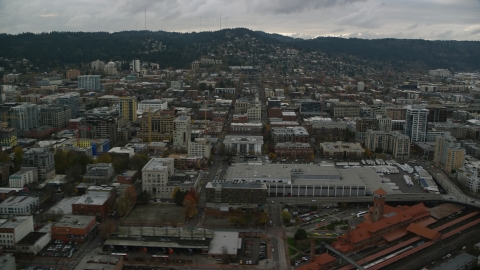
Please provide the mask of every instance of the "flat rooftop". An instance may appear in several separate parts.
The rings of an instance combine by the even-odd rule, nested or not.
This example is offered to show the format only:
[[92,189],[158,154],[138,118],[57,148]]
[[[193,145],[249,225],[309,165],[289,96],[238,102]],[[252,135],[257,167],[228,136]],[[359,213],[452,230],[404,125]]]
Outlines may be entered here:
[[29,205],[40,199],[38,197],[22,196],[14,196],[16,197],[11,197],[0,203],[0,207],[20,207],[24,206]]
[[33,217],[31,216],[15,216],[17,217],[8,220],[2,224],[1,223],[0,228],[7,228],[11,229],[15,228],[27,220],[28,219]]
[[61,219],[54,223],[52,226],[57,227],[62,227],[79,228],[83,228],[93,220],[97,219],[96,218],[95,216],[73,215],[64,215]]
[[17,245],[33,245],[40,239],[46,235],[47,235],[47,233],[41,232],[31,232],[28,234],[17,243]]
[[229,168],[227,172],[227,181],[231,182],[235,180],[243,180],[247,181],[251,180],[255,181],[259,179],[262,183],[264,179],[269,182],[277,182],[282,179],[282,184],[292,180],[296,183],[300,180],[340,180],[340,173],[335,167],[328,167],[311,164],[270,164],[254,165],[237,163],[236,165]]
[[169,158],[153,158],[143,167],[142,171],[147,170],[168,170],[168,165],[167,163],[170,159],[173,163],[173,159]]
[[102,205],[106,203],[106,201],[110,198],[107,196],[103,196],[87,195],[83,195],[73,204],[79,204],[98,205]]
[[59,212],[63,214],[72,214],[72,204],[76,202],[80,197],[81,196],[76,196],[72,197],[67,197],[63,199],[49,210],[46,213],[48,214],[59,213]]
[[78,264],[74,269],[75,270],[96,269],[109,270],[113,270],[117,269],[117,264],[118,264],[124,259],[120,256],[102,255],[84,255]]

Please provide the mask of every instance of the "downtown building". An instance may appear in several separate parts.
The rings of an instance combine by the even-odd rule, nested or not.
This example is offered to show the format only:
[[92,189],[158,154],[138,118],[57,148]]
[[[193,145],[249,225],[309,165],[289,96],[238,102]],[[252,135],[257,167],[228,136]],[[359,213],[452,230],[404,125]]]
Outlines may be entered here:
[[466,150],[462,147],[460,142],[459,142],[447,132],[444,136],[437,136],[435,141],[434,162],[442,166],[444,170],[448,173],[464,166]]
[[191,121],[191,117],[186,115],[179,115],[173,122],[174,127],[173,134],[173,147],[174,151],[181,152],[188,152],[188,144],[190,143],[191,139],[191,133],[192,129],[191,127],[192,123]]
[[137,135],[137,137],[142,139],[145,142],[149,142],[150,140],[154,142],[161,142],[167,140],[171,140],[173,135],[175,115],[174,109],[169,111],[157,109],[158,110],[145,111],[142,113],[142,117],[140,119],[140,126]]
[[429,110],[424,108],[423,106],[417,105],[406,105],[406,119],[404,129],[404,134],[410,137],[410,142],[426,142],[427,138],[428,118]]
[[365,143],[366,148],[373,152],[376,150],[380,150],[387,153],[391,153],[394,158],[400,160],[405,160],[409,158],[410,150],[410,141],[409,137],[397,131],[389,131],[391,132],[379,131],[367,130],[366,134]]
[[100,83],[100,75],[82,75],[84,76],[79,76],[77,77],[78,83],[78,88],[80,89],[84,89],[88,91],[98,91],[102,90],[102,86]]

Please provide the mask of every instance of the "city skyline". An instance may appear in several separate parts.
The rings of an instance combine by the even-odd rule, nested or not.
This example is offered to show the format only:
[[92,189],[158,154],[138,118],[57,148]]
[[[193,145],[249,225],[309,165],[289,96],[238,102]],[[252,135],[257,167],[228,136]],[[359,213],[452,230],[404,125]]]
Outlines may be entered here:
[[251,1],[197,0],[160,1],[146,0],[135,1],[127,0],[113,1],[73,0],[68,2],[39,0],[35,1],[17,0],[19,1],[0,1],[0,33],[17,34],[25,32],[76,31],[94,32],[98,31],[115,32],[126,30],[145,30],[158,31],[189,32],[212,31],[227,28],[237,28],[241,27],[305,39],[321,36],[334,36],[350,38],[398,38],[440,40],[480,40],[480,23],[477,17],[480,12],[480,1],[425,0],[417,1],[409,0],[390,2],[378,0],[306,0],[297,2],[284,0],[255,0]]

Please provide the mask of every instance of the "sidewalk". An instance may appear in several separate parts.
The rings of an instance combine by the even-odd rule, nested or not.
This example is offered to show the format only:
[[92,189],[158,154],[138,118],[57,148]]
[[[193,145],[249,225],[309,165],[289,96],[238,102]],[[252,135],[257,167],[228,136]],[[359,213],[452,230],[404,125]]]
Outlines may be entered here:
[[259,261],[257,266],[255,267],[258,269],[273,269],[271,268],[275,267],[276,263],[273,259],[268,259],[260,261]]

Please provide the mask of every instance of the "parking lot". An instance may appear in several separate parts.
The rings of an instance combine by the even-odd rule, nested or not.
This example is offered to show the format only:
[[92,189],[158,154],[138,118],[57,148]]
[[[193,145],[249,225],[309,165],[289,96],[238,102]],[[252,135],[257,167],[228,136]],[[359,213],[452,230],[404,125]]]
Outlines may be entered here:
[[77,243],[72,241],[66,242],[59,240],[51,240],[49,244],[38,254],[39,256],[48,257],[63,257],[68,258],[72,257],[74,253],[78,250],[78,245]]
[[257,264],[259,260],[265,260],[268,256],[268,247],[266,242],[261,240],[258,238],[243,238],[242,248],[238,255],[239,260],[240,264],[255,265]]

